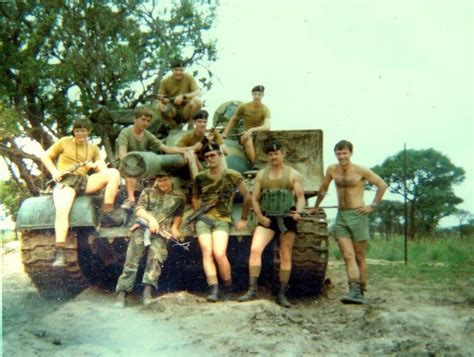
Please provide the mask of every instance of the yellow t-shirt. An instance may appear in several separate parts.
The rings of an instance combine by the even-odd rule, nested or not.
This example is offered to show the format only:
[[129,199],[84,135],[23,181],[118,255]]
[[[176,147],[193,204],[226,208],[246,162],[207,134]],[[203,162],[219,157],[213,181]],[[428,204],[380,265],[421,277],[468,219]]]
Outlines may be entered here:
[[[89,143],[85,144],[78,144],[74,141],[74,137],[69,136],[67,137],[63,137],[50,147],[46,152],[49,157],[53,160],[58,159],[56,164],[59,172],[62,172],[69,169],[77,163],[81,163],[87,160],[91,160],[95,162],[101,159],[100,155],[100,151],[97,145]],[[87,171],[85,167],[81,167],[72,174],[83,176],[87,176]]]
[[236,112],[237,118],[242,117],[243,119],[243,125],[245,131],[252,128],[259,126],[263,124],[265,119],[270,117],[270,112],[268,108],[262,103],[258,108],[254,108],[251,101],[247,103],[241,104],[238,108]]
[[184,73],[182,79],[178,81],[174,79],[172,75],[169,76],[162,80],[161,84],[160,82],[159,94],[170,96],[176,96],[180,94],[186,94],[194,91],[198,89],[196,82],[192,76],[188,74]]

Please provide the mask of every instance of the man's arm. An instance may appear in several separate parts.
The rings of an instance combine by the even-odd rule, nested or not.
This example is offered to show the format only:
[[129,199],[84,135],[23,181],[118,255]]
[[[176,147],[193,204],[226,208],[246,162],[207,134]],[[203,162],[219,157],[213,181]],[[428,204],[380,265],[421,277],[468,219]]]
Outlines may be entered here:
[[46,151],[41,155],[40,159],[52,176],[53,180],[57,182],[60,180],[61,176],[56,166],[51,158]]
[[160,146],[160,150],[168,154],[183,154],[186,152],[185,148],[179,147],[173,147],[163,144]]
[[248,135],[252,135],[254,132],[261,131],[269,131],[270,129],[271,119],[270,117],[266,117],[264,120],[263,124],[259,126],[248,129],[247,132]]
[[241,231],[246,228],[248,220],[248,217],[251,201],[250,193],[249,193],[244,181],[242,180],[243,181],[237,186],[239,191],[243,198],[243,202],[241,216],[240,220],[235,225],[238,231]]
[[383,179],[368,168],[360,167],[362,176],[371,184],[377,187],[376,193],[372,203],[358,209],[360,213],[371,213],[380,202],[388,186]]
[[266,227],[269,227],[270,223],[270,219],[269,218],[264,216],[260,206],[261,185],[261,181],[263,176],[263,171],[265,170],[260,170],[257,174],[256,179],[255,177],[254,185],[251,196],[251,204],[257,219],[260,223]]
[[236,113],[240,112],[237,110],[230,119],[227,124],[221,135],[224,139],[227,136],[230,131],[234,126],[237,120],[238,116],[238,114]]
[[122,161],[123,159],[126,155],[128,151],[127,148],[128,147],[124,145],[120,145],[118,151],[119,160]]
[[329,185],[333,178],[331,173],[332,171],[332,166],[328,167],[328,168],[321,184],[318,191],[317,198],[314,208],[309,211],[314,214],[318,211],[320,205],[325,197],[326,194],[329,187]]
[[296,197],[296,214],[292,217],[296,220],[302,219],[301,218],[304,211],[305,203],[304,189],[303,184],[303,179],[300,173],[293,169],[292,170],[293,178],[292,182],[293,188],[294,193]]

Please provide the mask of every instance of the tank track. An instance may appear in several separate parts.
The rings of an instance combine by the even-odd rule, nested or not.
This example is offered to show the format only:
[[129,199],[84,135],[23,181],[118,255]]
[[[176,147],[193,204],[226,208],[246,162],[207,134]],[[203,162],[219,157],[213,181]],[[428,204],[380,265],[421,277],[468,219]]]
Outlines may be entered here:
[[[299,222],[297,227],[298,235],[294,243],[292,254],[292,270],[289,283],[289,293],[293,296],[314,296],[319,294],[323,288],[328,264],[329,251],[328,248],[328,231],[326,218],[326,214],[321,210],[317,215],[306,216]],[[273,272],[274,278],[274,292],[278,287],[278,274],[280,261],[278,251],[278,244],[274,244]]]
[[59,299],[71,297],[77,294],[89,285],[82,272],[80,265],[77,247],[77,233],[72,231],[68,234],[65,252],[67,265],[62,268],[53,268],[52,264],[54,260],[55,252],[55,239],[54,232],[49,230],[41,230],[36,231],[22,232],[22,261],[26,272],[38,290],[41,296],[49,298]]

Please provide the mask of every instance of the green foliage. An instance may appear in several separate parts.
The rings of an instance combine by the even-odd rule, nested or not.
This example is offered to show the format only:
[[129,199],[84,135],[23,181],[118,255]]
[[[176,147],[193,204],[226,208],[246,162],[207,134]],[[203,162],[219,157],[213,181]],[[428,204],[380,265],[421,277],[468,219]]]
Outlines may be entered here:
[[217,1],[197,1],[185,0],[168,2],[136,0],[113,0],[70,1],[46,0],[41,2],[27,1],[0,2],[0,28],[2,39],[0,43],[0,96],[2,103],[0,154],[8,159],[18,169],[20,178],[25,181],[30,192],[34,193],[33,179],[23,161],[27,156],[22,156],[17,138],[26,136],[47,148],[54,142],[55,138],[68,134],[73,119],[79,116],[88,116],[95,110],[102,106],[112,109],[132,109],[145,97],[153,93],[168,70],[170,62],[178,56],[195,72],[202,86],[207,88],[211,86],[212,73],[209,69],[209,63],[216,60],[216,43],[206,32],[214,25]]
[[[461,168],[456,166],[443,154],[433,149],[424,150],[407,150],[406,160],[407,164],[406,180],[407,190],[407,199],[409,203],[409,234],[411,238],[418,234],[431,234],[441,218],[451,215],[456,211],[456,205],[464,201],[453,193],[453,186],[463,182],[465,171]],[[382,165],[375,166],[371,169],[384,179],[389,186],[389,191],[404,196],[404,150],[397,154],[386,159]]]
[[12,180],[6,181],[0,181],[1,202],[5,207],[10,214],[15,218],[17,217],[18,210],[23,199],[27,198],[29,195],[27,190],[23,186],[23,189],[18,186],[16,182]]

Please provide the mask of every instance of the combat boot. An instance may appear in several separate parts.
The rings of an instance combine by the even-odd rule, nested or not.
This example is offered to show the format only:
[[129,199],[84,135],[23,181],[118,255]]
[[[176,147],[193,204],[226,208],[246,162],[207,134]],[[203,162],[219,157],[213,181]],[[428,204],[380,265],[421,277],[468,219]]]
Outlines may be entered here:
[[252,277],[252,275],[249,279],[249,287],[247,292],[242,296],[238,298],[239,303],[240,302],[244,302],[254,300],[257,296],[257,291],[258,277]]
[[348,293],[342,297],[340,301],[343,303],[348,304],[364,304],[365,302],[363,295],[361,293],[360,283],[358,282],[351,282],[350,285],[350,289]]
[[142,301],[145,306],[151,304],[152,300],[152,286],[148,285],[145,285],[142,298]]
[[119,226],[125,223],[125,214],[124,210],[120,208],[114,211],[108,212],[102,212],[101,221],[102,226],[105,227]]
[[63,248],[56,248],[55,257],[55,261],[53,262],[52,267],[57,268],[65,267],[66,265],[65,252]]
[[221,297],[223,301],[230,301],[232,298],[231,294],[232,292],[232,286],[225,286],[225,284],[222,288],[222,292]]
[[122,291],[118,292],[116,301],[115,306],[117,307],[124,308],[126,305],[126,295],[127,295],[125,291]]
[[287,287],[287,283],[280,283],[280,289],[276,299],[277,304],[281,306],[286,308],[290,308],[292,306],[290,302],[288,300],[286,295]]
[[217,285],[211,285],[210,288],[210,293],[206,298],[207,301],[212,302],[217,302],[219,299],[219,286]]

